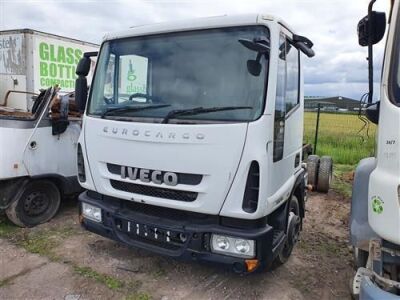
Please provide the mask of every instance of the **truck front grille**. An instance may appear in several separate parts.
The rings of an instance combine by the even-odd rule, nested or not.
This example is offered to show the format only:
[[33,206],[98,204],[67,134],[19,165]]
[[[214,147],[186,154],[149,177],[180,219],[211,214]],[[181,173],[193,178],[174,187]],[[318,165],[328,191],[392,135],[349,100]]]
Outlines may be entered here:
[[196,201],[198,193],[194,192],[186,191],[175,190],[163,188],[142,185],[114,180],[110,180],[111,185],[114,189],[131,193],[139,194],[154,197],[180,201],[189,202]]
[[[191,185],[197,185],[201,183],[203,176],[201,175],[196,174],[180,173],[176,173],[176,174],[178,178],[178,184]],[[109,172],[115,175],[121,175],[121,168],[126,168],[126,167],[119,165],[108,163],[107,164],[107,168]],[[154,170],[149,170],[150,175]],[[167,171],[161,171],[163,175]],[[140,170],[140,167],[136,169]]]

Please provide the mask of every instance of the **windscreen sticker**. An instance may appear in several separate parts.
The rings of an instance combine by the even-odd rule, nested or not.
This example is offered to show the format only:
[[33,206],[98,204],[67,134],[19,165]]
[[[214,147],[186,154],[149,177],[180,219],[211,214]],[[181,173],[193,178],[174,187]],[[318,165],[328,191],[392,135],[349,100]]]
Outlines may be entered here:
[[147,84],[148,58],[136,55],[126,55],[120,57],[120,68],[122,76],[121,77],[121,82],[120,93],[129,95],[137,93],[142,94],[146,94],[147,88]]

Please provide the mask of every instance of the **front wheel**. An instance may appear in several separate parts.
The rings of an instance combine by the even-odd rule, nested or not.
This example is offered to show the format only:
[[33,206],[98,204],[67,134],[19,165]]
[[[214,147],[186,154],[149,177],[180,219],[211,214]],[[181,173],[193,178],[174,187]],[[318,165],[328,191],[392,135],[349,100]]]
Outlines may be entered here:
[[6,210],[7,217],[16,225],[22,227],[32,227],[48,221],[55,216],[60,206],[61,198],[59,190],[53,182],[46,180],[36,180],[30,182],[24,187],[20,197],[13,202]]
[[278,266],[283,264],[287,262],[299,238],[301,226],[301,221],[299,201],[295,195],[293,195],[290,201],[289,206],[288,226],[287,231],[287,235],[285,243],[283,247],[280,251],[275,260],[275,264]]

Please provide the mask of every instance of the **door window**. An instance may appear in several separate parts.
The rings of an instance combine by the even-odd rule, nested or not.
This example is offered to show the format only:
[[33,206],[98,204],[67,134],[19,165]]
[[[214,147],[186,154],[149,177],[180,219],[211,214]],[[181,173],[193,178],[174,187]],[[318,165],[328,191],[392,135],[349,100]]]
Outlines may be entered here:
[[281,35],[279,43],[279,47],[280,51],[278,61],[277,81],[276,94],[275,106],[274,125],[274,136],[273,159],[274,162],[281,160],[283,156],[284,136],[285,114],[285,101],[286,79],[286,53],[285,49],[286,41],[285,36]]
[[287,113],[296,106],[299,102],[299,51],[291,45],[286,40],[286,77],[285,100],[285,112]]
[[279,43],[279,49],[280,51],[278,60],[277,83],[275,108],[274,123],[274,137],[273,160],[275,162],[281,160],[283,157],[285,123],[286,115],[299,104],[299,51],[294,47],[290,43],[284,35],[281,35]]

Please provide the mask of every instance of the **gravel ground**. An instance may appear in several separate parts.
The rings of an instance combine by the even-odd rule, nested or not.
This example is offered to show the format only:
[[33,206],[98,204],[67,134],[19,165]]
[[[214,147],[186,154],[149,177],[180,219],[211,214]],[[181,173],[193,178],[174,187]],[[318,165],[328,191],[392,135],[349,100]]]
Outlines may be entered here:
[[350,203],[348,199],[334,192],[330,192],[326,195],[312,194],[308,197],[306,217],[301,239],[287,264],[275,270],[258,274],[242,276],[225,271],[212,266],[195,263],[184,263],[150,253],[142,250],[132,249],[82,230],[77,221],[77,210],[75,200],[65,203],[57,217],[50,222],[32,229],[18,229],[0,222],[0,259],[0,299],[64,299],[69,300],[92,299],[120,299],[131,300],[162,299],[311,299],[349,299],[349,281],[353,274],[348,243],[348,219]]

